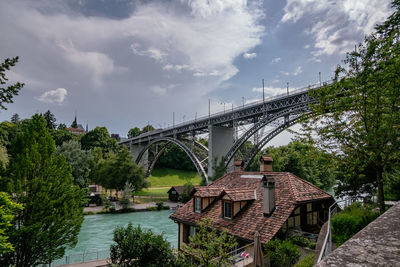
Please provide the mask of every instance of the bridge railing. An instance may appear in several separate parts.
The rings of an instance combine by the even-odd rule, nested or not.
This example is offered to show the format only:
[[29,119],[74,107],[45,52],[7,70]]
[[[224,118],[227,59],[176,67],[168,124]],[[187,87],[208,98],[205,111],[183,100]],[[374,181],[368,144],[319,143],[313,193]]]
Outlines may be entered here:
[[[162,129],[162,132],[172,130],[178,128],[201,121],[207,120],[213,118],[223,115],[231,114],[235,112],[260,105],[278,99],[287,97],[288,95],[287,93],[284,93],[272,96],[259,100],[229,109],[227,109],[224,111],[220,111],[209,115],[205,115],[200,117],[173,125]],[[322,83],[318,83],[301,88],[289,91],[289,96],[301,93],[312,89],[316,89],[322,86],[331,84],[333,80],[329,80]],[[145,134],[135,138],[143,138],[157,133],[153,132],[149,132]]]
[[317,263],[321,261],[323,257],[328,256],[332,251],[332,229],[331,222],[333,215],[338,213],[338,206],[342,209],[352,204],[352,203],[360,201],[358,198],[350,197],[337,201],[330,206],[329,208],[328,217],[328,222],[326,234],[324,240],[319,256],[317,260]]

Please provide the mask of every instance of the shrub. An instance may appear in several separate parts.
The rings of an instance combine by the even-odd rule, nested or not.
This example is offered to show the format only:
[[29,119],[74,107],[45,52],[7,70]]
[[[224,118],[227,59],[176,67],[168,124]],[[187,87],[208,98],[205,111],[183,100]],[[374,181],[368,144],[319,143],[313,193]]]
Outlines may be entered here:
[[307,247],[313,249],[315,249],[316,243],[311,241],[307,238],[302,236],[293,236],[289,238],[289,239],[292,243],[301,247]]
[[271,267],[291,266],[297,261],[301,254],[300,250],[290,240],[286,240],[282,241],[278,239],[275,239],[270,241],[266,244],[265,248],[270,258]]
[[314,264],[314,254],[309,254],[307,255],[300,261],[294,266],[296,267],[312,267]]
[[140,227],[141,226],[133,227],[130,222],[127,227],[117,227],[114,231],[114,237],[113,239],[116,244],[112,244],[110,247],[110,258],[112,264],[123,267],[148,266],[176,266],[176,260],[171,248],[169,242],[164,239],[162,235],[155,234],[150,230],[143,231]]
[[156,202],[157,210],[159,210],[159,211],[163,209],[164,207],[164,202],[160,201],[158,202]]
[[335,215],[332,219],[333,237],[333,241],[339,246],[349,239],[358,232],[379,216],[379,213],[371,210],[371,208],[362,206],[360,203],[355,203],[350,206],[346,207],[343,211]]

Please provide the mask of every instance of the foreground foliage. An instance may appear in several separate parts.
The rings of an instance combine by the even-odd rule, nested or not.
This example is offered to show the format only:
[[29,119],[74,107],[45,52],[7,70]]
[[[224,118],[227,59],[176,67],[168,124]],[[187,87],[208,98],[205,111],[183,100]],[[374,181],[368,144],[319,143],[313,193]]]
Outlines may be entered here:
[[379,212],[373,211],[371,207],[363,206],[359,203],[355,203],[350,206],[346,207],[343,211],[335,215],[332,219],[333,237],[333,241],[339,246],[349,239],[355,234],[361,230],[371,222],[379,216]]
[[266,244],[265,248],[270,259],[270,267],[281,267],[292,266],[299,258],[301,254],[300,250],[289,240],[285,240],[273,239]]
[[[6,110],[7,109],[4,104],[7,103],[13,103],[13,102],[12,98],[18,94],[20,90],[24,85],[23,83],[18,82],[12,85],[8,85],[6,88],[1,87],[0,90],[0,109]],[[10,67],[13,67],[17,63],[19,58],[17,57],[11,59],[7,58],[3,61],[5,62],[0,63],[0,83],[1,85],[6,84],[8,80],[5,75],[5,71],[10,70]]]
[[318,99],[318,103],[312,106],[312,119],[308,122],[307,126],[318,134],[320,143],[326,149],[335,153],[339,169],[339,178],[340,182],[337,193],[347,195],[372,194],[377,187],[378,195],[378,200],[381,212],[385,210],[384,203],[383,174],[392,172],[393,166],[399,166],[400,134],[400,36],[399,28],[400,24],[400,0],[394,0],[393,5],[395,11],[383,24],[376,27],[376,32],[365,39],[364,43],[358,45],[357,50],[348,54],[344,62],[346,67],[338,66],[335,73],[333,84],[325,87],[321,90],[315,90],[312,96]]
[[134,227],[130,222],[127,227],[117,227],[114,231],[114,237],[113,239],[116,244],[110,245],[110,257],[112,266],[130,267],[153,266],[176,266],[176,259],[172,252],[169,242],[164,239],[162,235],[155,234],[150,230],[143,231],[140,226]]
[[335,166],[331,155],[318,148],[311,141],[295,140],[284,146],[274,147],[267,147],[264,151],[259,153],[250,167],[252,171],[259,171],[259,159],[262,154],[273,156],[273,170],[281,172],[289,172],[313,184],[322,189],[327,190],[331,188],[335,181]]
[[228,253],[234,249],[237,244],[236,240],[232,235],[228,235],[226,231],[219,233],[212,227],[213,222],[210,218],[206,218],[199,221],[196,230],[195,235],[189,238],[189,245],[183,244],[182,249],[187,257],[187,262],[193,262],[196,266],[200,265],[207,266],[223,266],[226,264],[230,264]]
[[7,266],[12,265],[19,266],[34,266],[42,264],[48,264],[54,260],[63,256],[67,246],[75,246],[83,219],[82,210],[84,195],[82,190],[78,186],[74,186],[70,167],[63,156],[54,156],[55,150],[55,145],[46,127],[46,123],[42,116],[34,115],[29,123],[23,127],[22,132],[14,139],[10,153],[10,162],[6,172],[5,179],[7,183],[7,190],[15,196],[15,201],[23,206],[23,210],[16,214],[13,227],[8,229],[9,241],[14,246],[15,251],[2,255],[0,266]]
[[295,267],[313,267],[314,265],[314,254],[309,254],[306,256],[295,265]]
[[0,255],[14,250],[13,245],[8,241],[8,237],[6,233],[8,229],[12,226],[12,222],[16,213],[22,209],[22,205],[13,202],[7,194],[3,192],[0,192]]

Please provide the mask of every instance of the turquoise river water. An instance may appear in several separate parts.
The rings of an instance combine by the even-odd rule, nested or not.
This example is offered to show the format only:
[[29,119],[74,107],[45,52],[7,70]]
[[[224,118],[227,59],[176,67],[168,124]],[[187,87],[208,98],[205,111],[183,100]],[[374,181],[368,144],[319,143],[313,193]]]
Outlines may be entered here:
[[[118,226],[126,226],[130,221],[134,226],[139,225],[144,229],[149,229],[158,234],[163,233],[164,238],[171,243],[172,247],[177,247],[178,241],[178,225],[171,220],[169,216],[173,211],[167,210],[162,211],[154,211],[138,212],[119,214],[106,214],[85,216],[78,238],[78,242],[75,247],[67,250],[64,257],[56,262],[54,262],[54,265],[77,262],[85,260],[86,261],[89,257],[94,259],[98,258],[100,259],[108,256],[107,252],[103,252],[109,249],[110,246],[113,242],[113,230]],[[102,252],[98,256],[97,252]]]

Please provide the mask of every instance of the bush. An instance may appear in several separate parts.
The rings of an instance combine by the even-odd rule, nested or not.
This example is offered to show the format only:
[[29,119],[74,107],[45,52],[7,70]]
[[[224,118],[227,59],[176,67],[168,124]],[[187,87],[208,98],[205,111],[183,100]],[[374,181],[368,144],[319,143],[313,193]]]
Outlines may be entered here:
[[300,250],[290,240],[286,240],[282,241],[278,239],[275,239],[268,242],[265,247],[266,251],[270,258],[270,267],[278,267],[291,266],[297,261],[301,254]]
[[314,264],[314,254],[309,254],[307,255],[300,261],[294,266],[296,267],[312,267]]
[[334,242],[339,246],[349,239],[358,232],[379,216],[379,212],[374,212],[371,208],[362,206],[360,203],[355,203],[350,206],[346,207],[345,210],[335,215],[332,219],[333,236],[332,237]]
[[164,202],[160,201],[158,202],[156,202],[157,210],[159,210],[159,211],[163,209],[164,209]]
[[125,267],[146,266],[176,266],[176,259],[173,253],[169,242],[164,239],[162,235],[155,234],[150,230],[143,231],[140,227],[141,226],[133,227],[130,222],[127,227],[117,227],[114,231],[114,236],[113,241],[117,244],[112,244],[110,247],[110,255],[111,263],[117,266]]
[[301,247],[307,247],[313,249],[315,249],[316,243],[311,241],[307,238],[302,236],[293,236],[288,238],[292,243]]

